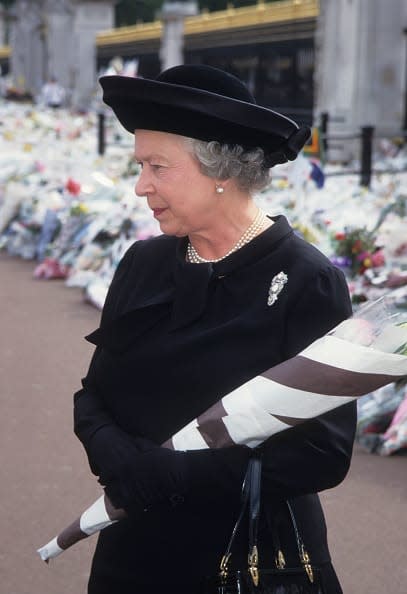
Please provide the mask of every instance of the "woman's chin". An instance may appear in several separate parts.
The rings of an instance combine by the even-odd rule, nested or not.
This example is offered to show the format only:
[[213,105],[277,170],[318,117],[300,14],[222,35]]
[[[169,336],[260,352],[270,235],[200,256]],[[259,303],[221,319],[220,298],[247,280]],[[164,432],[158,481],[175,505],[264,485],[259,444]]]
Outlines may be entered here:
[[172,224],[170,223],[172,222],[159,221],[159,223],[160,229],[163,234],[168,235],[179,237],[183,237],[187,235],[187,232],[183,229],[176,225]]
[[174,231],[173,226],[167,223],[160,221],[159,222],[159,226],[162,233],[167,235],[171,235],[175,234],[172,232]]

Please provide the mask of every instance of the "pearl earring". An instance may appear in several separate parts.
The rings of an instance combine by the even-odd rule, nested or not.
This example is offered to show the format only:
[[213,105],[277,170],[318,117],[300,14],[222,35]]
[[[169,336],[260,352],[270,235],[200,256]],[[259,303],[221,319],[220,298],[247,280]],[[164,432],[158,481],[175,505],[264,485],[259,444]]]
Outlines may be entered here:
[[224,188],[220,185],[216,184],[216,190],[215,188],[216,193],[221,194],[224,192]]

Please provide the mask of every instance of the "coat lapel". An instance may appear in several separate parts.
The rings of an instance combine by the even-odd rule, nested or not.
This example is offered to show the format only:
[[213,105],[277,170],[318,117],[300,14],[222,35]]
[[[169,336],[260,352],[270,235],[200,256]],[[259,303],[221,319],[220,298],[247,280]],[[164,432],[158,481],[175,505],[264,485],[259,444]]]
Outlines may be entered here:
[[168,287],[149,296],[143,295],[135,296],[134,294],[127,302],[125,306],[118,316],[93,332],[85,337],[87,341],[115,352],[122,352],[128,349],[131,344],[146,332],[170,314],[174,295],[174,287]]

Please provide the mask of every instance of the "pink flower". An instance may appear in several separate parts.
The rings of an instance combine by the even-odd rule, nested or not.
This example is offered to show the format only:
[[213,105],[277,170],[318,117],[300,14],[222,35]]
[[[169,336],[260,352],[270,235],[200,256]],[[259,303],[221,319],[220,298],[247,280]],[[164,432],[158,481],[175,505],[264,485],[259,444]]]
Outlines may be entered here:
[[374,328],[371,322],[361,318],[351,318],[341,323],[333,332],[334,336],[362,346],[368,346],[375,340]]
[[370,257],[372,264],[373,267],[379,267],[384,265],[385,263],[385,259],[384,254],[382,250],[377,250],[377,251],[373,253]]
[[364,262],[365,259],[369,259],[371,256],[370,252],[364,251],[362,252],[356,256],[357,261],[362,262]]

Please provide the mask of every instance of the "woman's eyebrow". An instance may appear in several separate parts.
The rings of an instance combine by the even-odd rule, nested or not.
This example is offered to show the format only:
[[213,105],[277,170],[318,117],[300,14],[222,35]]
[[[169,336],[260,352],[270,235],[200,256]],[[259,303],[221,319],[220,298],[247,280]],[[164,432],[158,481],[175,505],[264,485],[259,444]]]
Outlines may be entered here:
[[148,161],[148,162],[154,159],[161,159],[167,161],[169,160],[163,155],[159,153],[154,153],[143,155],[137,154],[137,151],[135,151],[134,156],[135,160],[140,161]]

